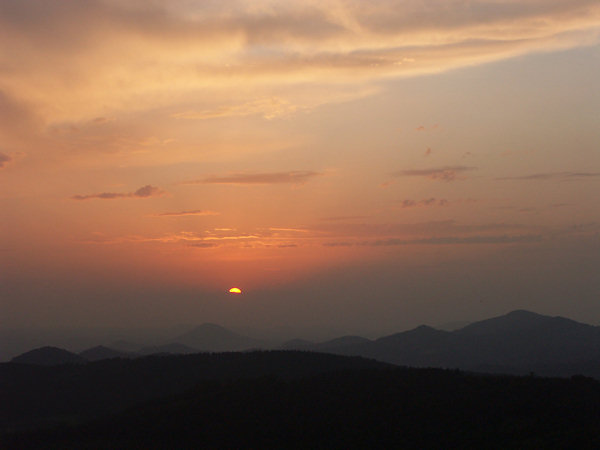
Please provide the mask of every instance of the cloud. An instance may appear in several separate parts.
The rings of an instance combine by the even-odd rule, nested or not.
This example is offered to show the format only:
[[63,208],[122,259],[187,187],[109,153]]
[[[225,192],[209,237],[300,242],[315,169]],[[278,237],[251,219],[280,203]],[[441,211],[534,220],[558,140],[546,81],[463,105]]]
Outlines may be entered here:
[[412,176],[428,178],[434,180],[440,180],[448,182],[452,181],[465,179],[466,177],[459,175],[465,172],[476,169],[475,167],[461,166],[444,166],[446,167],[427,169],[416,169],[404,170],[391,174],[396,177],[408,177]]
[[190,211],[169,212],[161,213],[154,215],[157,217],[172,217],[193,216],[213,216],[221,214],[218,212],[207,210],[188,210]]
[[446,206],[449,202],[445,199],[427,198],[429,199],[418,200],[420,201],[410,200],[404,200],[400,203],[400,207],[404,209],[405,208],[419,207],[436,206]]
[[[5,141],[7,138],[16,139],[21,139],[25,138],[29,139],[39,131],[41,124],[41,120],[34,111],[31,105],[27,104],[6,91],[0,90],[0,131]],[[0,59],[0,68],[2,67],[2,59]],[[2,79],[0,69],[0,80]],[[2,48],[0,43],[0,49]]]
[[80,195],[75,195],[70,198],[76,200],[104,199],[132,198],[147,198],[159,196],[163,193],[159,188],[150,185],[146,185],[131,193],[119,193],[107,192],[94,194]]
[[0,168],[4,168],[12,159],[11,157],[5,154],[0,152]]
[[241,107],[222,106],[212,109],[196,109],[207,91],[221,89],[228,101],[241,91],[239,86],[251,84],[273,94],[278,90],[264,87],[284,87],[296,83],[329,84],[331,91],[350,82],[365,84],[381,79],[439,72],[508,58],[533,52],[558,50],[597,43],[600,6],[596,0],[531,0],[527,1],[441,0],[420,1],[388,0],[373,2],[326,0],[319,1],[289,0],[281,3],[267,0],[217,2],[213,1],[167,1],[63,0],[59,2],[0,0],[0,54],[4,55],[0,80],[7,90],[21,90],[44,111],[52,107],[61,120],[84,115],[90,118],[101,116],[102,110],[138,110],[148,106],[174,106],[185,115],[206,118],[227,115],[263,114],[263,106],[244,102]]
[[281,116],[290,114],[298,110],[298,107],[284,99],[273,97],[274,98],[262,99],[249,102],[238,105],[221,106],[214,109],[202,110],[198,111],[194,110],[189,110],[182,112],[171,115],[176,118],[202,120],[230,117],[236,117],[254,115],[259,115],[266,119],[272,119]]
[[368,218],[368,216],[364,215],[353,215],[351,216],[335,216],[325,217],[321,218],[321,220],[326,221],[347,221],[360,220]]
[[213,248],[218,246],[219,245],[213,242],[197,242],[196,243],[192,243],[186,244],[190,247],[203,248]]
[[136,190],[132,195],[133,197],[137,197],[144,198],[159,195],[161,192],[159,188],[150,185],[146,185]]
[[355,245],[353,242],[345,241],[340,241],[338,242],[326,242],[322,244],[323,246],[328,247],[349,247]]
[[131,236],[108,240],[95,238],[86,242],[95,243],[126,243],[174,245],[205,248],[238,248],[242,247],[291,249],[299,247],[327,247],[331,248],[364,247],[383,247],[407,245],[443,245],[535,243],[550,235],[547,230],[518,224],[491,223],[485,224],[461,224],[449,221],[424,222],[408,224],[361,224],[343,223],[311,228],[309,227],[300,229],[279,227],[255,228],[240,230],[233,228],[213,228],[204,230],[182,231],[156,236]]
[[533,243],[542,241],[542,235],[534,235],[478,235],[462,237],[449,236],[418,239],[411,240],[395,239],[375,240],[364,245],[379,246],[410,245],[446,245],[469,244],[499,244],[522,243]]
[[503,223],[464,224],[451,220],[442,220],[440,221],[433,221],[409,223],[363,223],[341,222],[324,223],[314,227],[313,231],[336,241],[345,241],[351,238],[365,240],[395,238],[402,235],[404,239],[417,239],[441,236],[456,236],[465,237],[473,235],[540,233],[539,228],[521,224]]
[[521,176],[507,177],[501,177],[495,179],[497,180],[520,180],[543,181],[570,181],[592,179],[600,177],[600,172],[549,172],[547,173],[539,173]]
[[224,184],[247,185],[289,184],[302,185],[312,178],[323,174],[313,171],[291,171],[287,172],[253,173],[236,173],[226,176],[218,176],[208,177],[201,180],[186,182],[183,184]]
[[360,246],[379,247],[413,245],[453,245],[498,244],[524,244],[541,242],[543,239],[542,235],[537,234],[533,235],[476,235],[463,237],[449,236],[414,239],[393,238],[350,242],[351,241],[329,242],[321,244],[327,247],[339,247]]

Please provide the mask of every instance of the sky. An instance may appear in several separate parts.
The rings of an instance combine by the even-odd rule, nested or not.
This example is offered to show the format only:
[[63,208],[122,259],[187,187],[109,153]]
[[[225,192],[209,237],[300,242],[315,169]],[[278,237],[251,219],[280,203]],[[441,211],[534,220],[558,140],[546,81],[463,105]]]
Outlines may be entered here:
[[[0,328],[168,326],[212,322],[242,330],[311,330],[330,335],[348,333],[376,336],[420,325],[482,319],[521,308],[600,325],[600,3],[596,0],[321,0],[317,1],[107,0],[0,0]],[[227,293],[234,285],[243,291],[240,296]]]

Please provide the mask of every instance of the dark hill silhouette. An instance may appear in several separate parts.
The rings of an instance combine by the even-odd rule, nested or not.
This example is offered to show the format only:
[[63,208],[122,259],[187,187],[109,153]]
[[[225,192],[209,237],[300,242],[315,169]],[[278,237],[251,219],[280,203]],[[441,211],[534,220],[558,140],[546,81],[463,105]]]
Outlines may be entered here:
[[228,380],[245,378],[276,377],[282,379],[290,379],[334,371],[350,369],[388,368],[388,364],[357,357],[349,358],[343,356],[319,353],[288,351],[268,351],[240,353],[201,353],[190,355],[151,356],[129,359],[112,359],[76,365],[64,365],[48,367],[0,362],[0,429],[37,427],[61,421],[69,422],[82,420],[120,411],[137,403],[182,392],[208,380]]
[[[568,379],[549,379],[533,377],[481,376],[440,369],[367,369],[360,365],[356,367],[287,379],[275,377],[206,380],[183,392],[142,404],[122,412],[79,425],[0,435],[6,448],[243,448],[320,448],[324,449],[381,448],[423,449],[430,448],[599,448],[600,383],[584,377]],[[288,369],[327,364],[333,360],[305,352],[279,353],[276,358],[267,357],[269,364],[282,364]],[[248,368],[240,354],[229,354],[244,369]],[[275,356],[252,354],[253,357]]]
[[172,339],[171,341],[186,345],[199,351],[208,351],[215,352],[244,350],[261,347],[264,344],[258,340],[238,334],[220,326],[215,324],[206,323],[195,328]]
[[369,339],[359,336],[343,336],[341,337],[322,342],[315,343],[304,339],[294,339],[286,342],[280,347],[283,349],[300,350],[335,353],[342,350],[347,347],[350,347],[366,343],[371,341]]
[[51,366],[65,364],[79,364],[87,362],[85,358],[69,351],[55,347],[45,346],[46,347],[37,348],[12,358],[11,362],[15,363],[26,364]]
[[79,351],[79,355],[89,361],[96,361],[105,359],[118,358],[126,358],[135,357],[136,355],[129,353],[116,350],[108,347],[102,346],[97,346],[85,350],[80,352]]

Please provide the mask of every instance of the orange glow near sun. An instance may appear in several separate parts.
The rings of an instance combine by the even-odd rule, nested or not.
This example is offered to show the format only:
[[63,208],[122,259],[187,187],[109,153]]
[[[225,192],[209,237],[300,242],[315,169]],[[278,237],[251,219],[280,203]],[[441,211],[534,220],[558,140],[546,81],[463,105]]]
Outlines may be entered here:
[[241,289],[240,289],[236,287],[231,287],[233,288],[229,289],[229,293],[236,294],[240,294],[242,293]]

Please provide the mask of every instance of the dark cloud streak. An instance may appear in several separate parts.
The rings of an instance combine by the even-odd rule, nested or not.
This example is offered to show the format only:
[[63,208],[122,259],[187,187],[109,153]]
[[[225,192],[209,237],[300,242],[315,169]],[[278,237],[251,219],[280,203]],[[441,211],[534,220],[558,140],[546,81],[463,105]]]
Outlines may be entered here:
[[183,184],[224,184],[247,185],[289,184],[294,184],[299,185],[304,184],[310,179],[322,174],[314,171],[289,171],[287,172],[257,173],[236,173],[226,176],[214,176],[194,181],[186,182]]
[[351,242],[352,241],[342,241],[326,242],[321,245],[328,247],[370,246],[375,247],[394,246],[417,245],[465,245],[488,244],[518,244],[537,243],[543,241],[543,236],[538,234],[533,235],[477,235],[462,237],[453,236],[435,237],[416,239],[411,239],[393,238]]
[[221,214],[215,211],[205,210],[188,210],[190,211],[168,212],[157,214],[156,213],[156,217],[174,217],[195,216],[213,216]]
[[0,168],[4,168],[12,159],[11,157],[5,154],[0,152]]
[[600,172],[549,172],[547,173],[539,173],[521,176],[503,177],[496,178],[496,180],[506,181],[509,180],[519,180],[542,181],[550,181],[554,180],[561,181],[569,181],[591,179],[600,177]]
[[428,198],[430,199],[423,199],[418,201],[412,200],[403,200],[400,204],[401,209],[416,207],[442,206],[446,206],[449,203],[448,200],[444,199]]
[[70,198],[76,200],[104,199],[134,198],[147,198],[160,196],[163,192],[159,188],[150,185],[146,185],[131,193],[118,193],[108,192],[92,194],[82,195],[75,195]]
[[392,176],[397,177],[422,177],[434,180],[439,180],[448,182],[452,181],[466,179],[461,174],[468,171],[475,170],[475,167],[465,166],[445,166],[440,168],[420,169],[413,169],[403,170],[393,173]]

